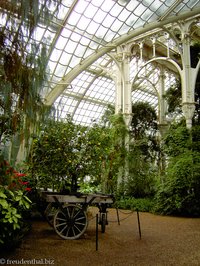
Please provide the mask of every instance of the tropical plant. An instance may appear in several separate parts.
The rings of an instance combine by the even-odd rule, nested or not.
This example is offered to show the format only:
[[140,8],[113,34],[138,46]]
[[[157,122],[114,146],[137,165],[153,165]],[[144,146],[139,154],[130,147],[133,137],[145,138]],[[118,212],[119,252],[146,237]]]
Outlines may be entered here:
[[147,102],[137,102],[132,105],[132,116],[130,128],[130,132],[132,136],[135,140],[143,138],[143,136],[150,136],[155,135],[155,134],[157,130],[157,117],[156,112],[152,106]]
[[185,122],[186,121],[183,121],[179,123],[173,123],[170,127],[164,139],[164,151],[167,155],[169,157],[175,157],[182,154],[189,149],[191,144],[190,133],[186,127]]
[[106,151],[105,145],[107,145],[105,132],[96,126],[90,129],[73,123],[69,116],[66,122],[51,121],[46,125],[43,132],[39,137],[35,138],[29,160],[30,170],[36,182],[35,186],[38,187],[50,188],[60,190],[65,189],[69,192],[76,192],[78,183],[83,182],[83,180],[86,176],[90,176],[91,181],[92,179],[99,180],[102,164],[102,159]]
[[124,181],[125,183],[126,167],[127,148],[126,145],[126,138],[128,135],[128,131],[122,114],[120,113],[115,115],[110,116],[110,123],[111,127],[107,130],[107,136],[109,137],[109,141],[107,144],[107,154],[103,162],[103,171],[102,175],[105,181],[106,186],[105,190],[109,193],[118,193],[119,190],[123,189]]
[[[57,10],[59,5],[58,1],[49,0],[39,1],[20,1],[17,0],[13,1],[3,1],[0,5],[2,12],[1,17],[2,24],[0,28],[0,110],[0,143],[11,139],[16,134],[15,139],[16,137],[20,140],[20,144],[24,139],[27,145],[31,133],[32,133],[37,124],[39,114],[41,121],[45,108],[41,98],[41,87],[45,80],[45,72],[47,60],[47,55],[46,46],[37,43],[31,38],[38,22],[43,16],[44,19],[49,19],[52,14],[53,10]],[[12,162],[14,165],[15,161],[15,157]]]
[[[167,115],[171,117],[177,117],[182,118],[182,91],[181,84],[180,80],[176,80],[176,81],[173,85],[169,87],[164,96],[166,100],[168,107],[167,111]],[[200,71],[199,71],[196,79],[195,90],[195,110],[192,123],[193,125],[197,125],[200,124],[200,109],[199,105],[200,99]],[[200,44],[198,43],[197,43],[190,47],[192,52],[191,55],[191,60],[192,64],[196,65],[199,59],[199,54],[198,56]]]
[[165,94],[164,98],[166,99],[168,106],[168,113],[171,114],[180,114],[182,112],[181,103],[182,98],[181,87],[181,82],[178,80],[176,80],[176,82],[168,88],[168,89]]
[[28,186],[28,182],[23,180],[25,174],[18,172],[11,167],[8,162],[4,160],[1,155],[0,160],[0,245],[1,249],[9,249],[14,248],[18,245],[25,234],[30,228],[30,225],[26,221],[27,212],[31,206],[31,202],[26,194],[32,189]]
[[115,108],[114,106],[109,104],[107,107],[107,108],[101,118],[101,119],[100,123],[104,126],[109,127],[111,127],[111,117],[115,115]]
[[66,123],[64,122],[57,122],[52,120],[47,123],[43,129],[43,131],[39,137],[35,137],[32,147],[29,160],[30,170],[34,180],[35,180],[35,187],[57,189],[59,190],[71,184],[76,185],[72,182],[76,181],[76,177],[77,173],[80,177],[84,175],[85,167],[85,161],[82,157],[82,151],[84,148],[84,141],[86,132],[86,128],[80,126],[76,126],[69,118]]
[[128,164],[129,172],[125,190],[127,195],[138,198],[150,196],[154,193],[155,187],[156,165],[155,163],[158,155],[159,147],[156,137],[157,128],[157,124],[156,120],[157,118],[156,113],[152,106],[148,103],[142,102],[134,103],[132,107],[133,114],[131,122],[130,131],[130,140],[128,157]]
[[[155,193],[156,187],[156,183],[157,169],[156,167],[148,157],[148,155],[144,153],[145,152],[141,150],[141,143],[138,147],[137,144],[138,143],[134,143],[130,145],[129,150],[128,160],[129,162],[129,174],[125,188],[126,193],[129,197],[140,198],[150,197],[154,195]],[[146,150],[149,148],[146,144]]]
[[155,211],[162,214],[196,216],[200,216],[200,198],[199,194],[200,184],[200,155],[199,148],[197,147],[199,140],[199,127],[194,128],[190,132],[185,126],[178,124],[172,126],[168,134],[165,139],[165,150],[168,156],[168,165],[166,171],[166,176],[162,183],[161,183],[156,195]]
[[111,128],[106,127],[95,124],[89,128],[74,124],[69,116],[65,122],[51,121],[47,124],[40,136],[35,138],[33,144],[28,163],[30,167],[29,171],[35,181],[35,187],[58,189],[68,188],[70,192],[76,192],[77,188],[77,182],[83,184],[86,179],[88,179],[88,185],[90,182],[92,187],[101,187],[101,191],[106,192],[113,192],[116,186],[119,169],[124,162],[124,159],[126,151],[123,141],[127,130],[121,114],[117,116],[113,116],[111,120],[112,126]]
[[150,198],[136,198],[125,196],[127,197],[123,197],[116,200],[115,205],[116,207],[121,209],[137,211],[146,212],[151,212],[151,211],[153,208],[154,201]]

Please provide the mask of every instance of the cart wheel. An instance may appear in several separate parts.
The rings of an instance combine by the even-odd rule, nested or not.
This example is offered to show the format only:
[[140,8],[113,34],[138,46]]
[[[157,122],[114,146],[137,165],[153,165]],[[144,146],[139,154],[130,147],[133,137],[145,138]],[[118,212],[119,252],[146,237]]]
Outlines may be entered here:
[[57,211],[58,211],[58,207],[56,203],[51,202],[51,203],[48,204],[45,210],[44,214],[46,218],[48,223],[49,223],[49,225],[53,227],[53,225],[54,217]]
[[68,239],[76,239],[80,237],[85,231],[87,227],[88,223],[86,212],[84,211],[80,205],[73,204],[69,204],[60,209],[58,209],[58,210],[54,217],[54,228],[56,232],[61,238]]
[[101,232],[104,233],[105,233],[106,221],[106,215],[107,214],[103,213],[101,215],[101,223],[100,221],[101,227]]

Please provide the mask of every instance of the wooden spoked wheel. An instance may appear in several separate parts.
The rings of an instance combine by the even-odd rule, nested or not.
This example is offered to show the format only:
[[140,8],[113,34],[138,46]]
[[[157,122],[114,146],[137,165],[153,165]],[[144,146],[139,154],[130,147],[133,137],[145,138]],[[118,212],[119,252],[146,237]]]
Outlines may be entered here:
[[88,223],[86,212],[84,210],[81,205],[75,204],[67,204],[69,205],[65,205],[62,209],[58,209],[54,217],[54,228],[57,234],[62,238],[67,239],[71,239],[71,240],[79,238],[85,231],[87,227]]
[[45,210],[44,214],[46,218],[48,223],[49,223],[49,225],[53,227],[53,225],[54,217],[56,213],[58,210],[58,205],[55,203],[52,202],[48,204],[46,209]]

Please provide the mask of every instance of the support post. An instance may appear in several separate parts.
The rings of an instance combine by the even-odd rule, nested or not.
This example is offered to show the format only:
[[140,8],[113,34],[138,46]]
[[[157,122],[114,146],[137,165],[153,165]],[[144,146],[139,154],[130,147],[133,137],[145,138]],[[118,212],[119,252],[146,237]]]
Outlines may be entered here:
[[181,34],[182,48],[183,68],[181,77],[182,87],[182,110],[186,120],[186,125],[189,130],[192,126],[192,119],[194,114],[195,108],[194,96],[195,84],[195,69],[192,68],[191,65],[190,47],[191,43],[190,32],[191,22],[186,22],[181,24]]
[[96,251],[98,251],[98,214],[96,214]]
[[120,225],[119,212],[118,208],[116,208],[117,217],[118,225]]
[[[119,64],[118,63],[119,67],[116,70],[116,77],[115,81],[116,87],[116,104],[115,109],[116,113],[122,112],[125,123],[127,127],[128,128],[129,128],[131,120],[132,114],[132,105],[131,92],[130,71],[131,47],[130,44],[126,44],[119,47],[118,48],[116,57]],[[129,170],[128,163],[126,163],[125,169],[122,169],[123,173],[121,173],[118,177],[118,188],[127,179],[129,174]],[[128,151],[129,148],[129,137],[127,136],[125,140],[125,144]]]
[[139,212],[137,208],[136,213],[137,211],[137,218],[138,224],[139,236],[141,240],[141,230],[140,221]]

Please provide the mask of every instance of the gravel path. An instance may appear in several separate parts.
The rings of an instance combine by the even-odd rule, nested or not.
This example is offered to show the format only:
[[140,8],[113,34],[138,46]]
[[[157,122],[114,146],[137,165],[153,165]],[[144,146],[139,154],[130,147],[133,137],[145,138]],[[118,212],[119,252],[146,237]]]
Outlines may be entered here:
[[6,255],[2,254],[0,258],[5,258],[11,264],[31,265],[86,266],[109,266],[113,265],[124,266],[167,266],[171,265],[175,266],[182,265],[191,266],[196,265],[200,265],[200,218],[182,218],[159,216],[148,213],[139,213],[141,229],[141,240],[139,236],[137,216],[137,212],[123,211],[119,210],[120,224],[118,226],[116,211],[115,209],[109,209],[108,216],[109,224],[106,228],[106,232],[103,234],[99,231],[98,251],[96,251],[95,219],[97,211],[97,208],[91,208],[90,221],[86,233],[79,240],[63,240],[55,233],[53,228],[48,225],[46,221],[40,220],[36,220],[32,222],[32,231],[24,240],[21,246],[15,252]]

